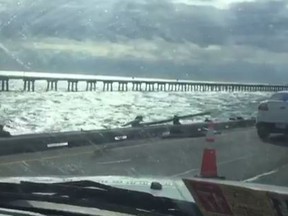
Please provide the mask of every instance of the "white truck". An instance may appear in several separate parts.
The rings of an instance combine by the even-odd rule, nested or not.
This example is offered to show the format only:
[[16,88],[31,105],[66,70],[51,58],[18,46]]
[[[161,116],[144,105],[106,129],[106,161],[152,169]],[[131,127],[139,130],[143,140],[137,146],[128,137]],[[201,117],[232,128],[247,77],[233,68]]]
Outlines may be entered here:
[[256,121],[256,125],[258,136],[263,140],[267,139],[271,133],[279,133],[286,134],[288,131],[288,91],[282,91],[275,93],[267,100],[261,102],[258,107],[258,111]]

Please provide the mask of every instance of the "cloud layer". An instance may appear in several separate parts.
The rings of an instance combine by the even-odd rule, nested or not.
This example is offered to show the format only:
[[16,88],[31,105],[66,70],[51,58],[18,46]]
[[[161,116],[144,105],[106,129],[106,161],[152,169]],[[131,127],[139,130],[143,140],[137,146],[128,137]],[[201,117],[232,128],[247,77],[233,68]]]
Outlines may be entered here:
[[[165,0],[123,0],[119,1],[109,0],[87,1],[73,0],[55,0],[50,2],[45,0],[21,0],[18,5],[12,5],[10,1],[1,0],[0,23],[1,40],[7,49],[2,49],[2,54],[11,60],[16,56],[33,70],[71,71],[70,67],[64,68],[55,65],[61,65],[60,60],[77,64],[79,69],[84,68],[81,72],[95,72],[94,66],[96,61],[101,73],[120,75],[159,76],[178,78],[233,80],[240,79],[244,80],[272,82],[281,82],[284,77],[288,77],[287,69],[288,33],[288,9],[286,0],[270,1],[266,0],[250,1],[232,3],[226,8],[216,7],[212,4],[198,5],[192,2]],[[13,55],[6,55],[8,49]],[[54,62],[53,67],[48,65]]]

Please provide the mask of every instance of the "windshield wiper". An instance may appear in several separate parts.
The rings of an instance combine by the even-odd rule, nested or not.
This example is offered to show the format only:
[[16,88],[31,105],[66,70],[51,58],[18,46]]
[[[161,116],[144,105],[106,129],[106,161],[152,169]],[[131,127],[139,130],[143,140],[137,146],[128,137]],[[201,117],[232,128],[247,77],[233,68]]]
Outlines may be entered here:
[[64,204],[82,207],[94,208],[111,211],[130,214],[163,215],[188,216],[189,215],[201,215],[195,203],[172,199],[165,197],[157,197],[148,193],[128,190],[114,187],[91,181],[76,181],[56,183],[45,183],[25,182],[23,181],[19,183],[0,183],[0,207],[22,210],[27,210],[38,213],[47,214],[51,214],[51,210],[47,211],[45,209],[17,206],[15,201],[35,201],[48,202],[58,204]]

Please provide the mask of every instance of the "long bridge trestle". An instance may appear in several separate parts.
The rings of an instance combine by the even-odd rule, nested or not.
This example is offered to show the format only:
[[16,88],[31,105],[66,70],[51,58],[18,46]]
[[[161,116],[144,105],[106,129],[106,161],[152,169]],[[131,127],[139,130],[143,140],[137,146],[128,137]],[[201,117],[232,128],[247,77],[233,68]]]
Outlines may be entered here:
[[81,90],[92,91],[96,91],[97,89],[98,83],[103,84],[102,91],[143,91],[152,92],[157,91],[190,92],[255,92],[259,91],[264,92],[272,92],[279,91],[288,90],[288,85],[255,84],[235,83],[222,83],[200,82],[161,81],[125,80],[120,80],[76,79],[54,78],[32,77],[26,77],[0,76],[0,91],[7,91],[11,90],[9,84],[11,80],[23,80],[23,91],[32,91],[32,92],[36,90],[35,83],[39,80],[46,80],[47,84],[46,91],[58,91],[58,83],[61,81],[67,81],[67,91],[71,92],[75,92],[79,91],[78,84],[80,82],[86,82],[86,88]]

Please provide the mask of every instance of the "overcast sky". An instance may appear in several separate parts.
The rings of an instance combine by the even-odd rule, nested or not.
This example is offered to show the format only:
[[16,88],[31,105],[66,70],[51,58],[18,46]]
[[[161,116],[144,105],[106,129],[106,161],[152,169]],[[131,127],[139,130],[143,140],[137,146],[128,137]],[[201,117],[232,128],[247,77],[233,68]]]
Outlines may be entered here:
[[[288,0],[282,0],[273,1],[267,0],[245,1],[233,0],[84,0],[24,0],[20,1],[0,0],[0,35],[2,43],[2,53],[23,63],[33,70],[33,63],[26,51],[36,52],[39,59],[34,59],[34,63],[38,69],[45,64],[45,71],[49,62],[56,58],[69,59],[74,62],[78,62],[83,70],[92,73],[87,65],[94,65],[91,61],[95,62],[101,71],[93,70],[97,73],[122,74],[129,75],[133,73],[140,76],[167,76],[183,78],[200,79],[236,80],[270,82],[284,82],[288,77]],[[53,71],[58,69],[54,66]]]

